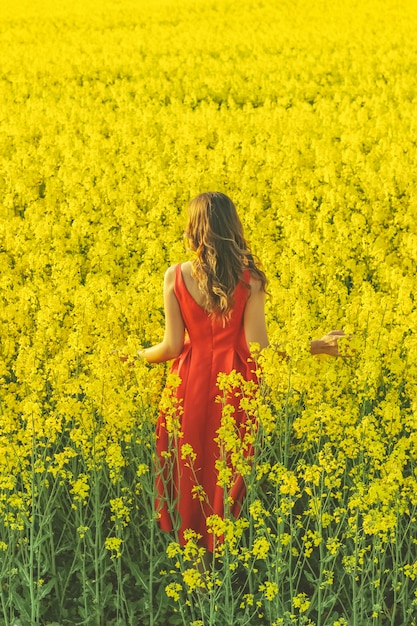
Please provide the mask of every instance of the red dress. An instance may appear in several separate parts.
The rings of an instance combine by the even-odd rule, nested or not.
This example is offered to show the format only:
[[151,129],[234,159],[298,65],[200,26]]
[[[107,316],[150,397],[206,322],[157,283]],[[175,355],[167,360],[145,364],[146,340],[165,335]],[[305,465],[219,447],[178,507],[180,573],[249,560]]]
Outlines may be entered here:
[[[160,413],[157,425],[157,452],[158,456],[156,486],[157,490],[156,508],[160,514],[159,521],[161,528],[167,531],[178,530],[178,542],[185,545],[183,531],[190,528],[202,536],[201,543],[213,552],[213,535],[207,532],[206,517],[215,514],[224,517],[224,486],[218,483],[218,473],[214,464],[220,453],[219,446],[215,441],[221,421],[222,406],[216,399],[220,393],[216,383],[219,372],[229,373],[234,370],[242,375],[244,379],[256,382],[255,368],[245,338],[243,321],[244,311],[249,292],[250,271],[243,272],[243,282],[239,282],[235,289],[233,310],[230,319],[224,323],[220,320],[211,317],[193,298],[185,285],[180,263],[176,267],[174,291],[179,303],[188,336],[180,355],[173,364],[171,371],[182,379],[173,393],[179,408],[175,412],[183,435],[177,438],[167,426],[170,418],[167,411]],[[237,516],[245,493],[245,486],[242,476],[237,476],[229,493],[231,497],[231,513]],[[229,398],[228,402],[235,405],[234,416],[237,428],[248,415],[239,409],[239,398]],[[192,463],[180,457],[183,444],[190,444],[196,456]],[[192,489],[196,487],[204,489],[204,497],[200,500]]]

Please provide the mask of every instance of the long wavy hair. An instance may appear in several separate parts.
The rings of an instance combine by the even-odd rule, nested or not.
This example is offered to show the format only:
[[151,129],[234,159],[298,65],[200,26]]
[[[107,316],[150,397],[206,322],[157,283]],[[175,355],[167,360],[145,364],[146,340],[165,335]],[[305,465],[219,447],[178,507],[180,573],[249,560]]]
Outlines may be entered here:
[[[192,261],[192,270],[204,297],[203,306],[211,315],[225,319],[229,319],[234,303],[234,291],[239,281],[245,282],[242,277],[244,269],[249,269],[252,275],[261,281],[262,289],[266,292],[267,278],[259,266],[259,261],[250,251],[244,237],[243,228],[234,204],[230,198],[221,192],[207,192],[199,195],[190,201],[188,208],[188,222],[186,230],[189,246],[194,251],[196,256]],[[245,283],[249,289],[249,284]]]

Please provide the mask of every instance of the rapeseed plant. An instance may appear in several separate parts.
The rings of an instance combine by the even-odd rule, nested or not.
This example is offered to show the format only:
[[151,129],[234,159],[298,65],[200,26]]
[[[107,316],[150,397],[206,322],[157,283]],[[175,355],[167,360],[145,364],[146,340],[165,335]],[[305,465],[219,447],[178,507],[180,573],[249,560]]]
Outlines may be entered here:
[[[226,0],[209,4],[172,0],[58,3],[20,0],[0,6],[2,56],[1,107],[0,316],[0,625],[47,623],[136,624],[310,624],[321,626],[417,624],[416,552],[417,350],[417,254],[415,161],[415,5],[409,2],[282,3]],[[225,511],[236,476],[243,476],[247,494],[238,517],[208,517],[207,524],[217,541],[209,560],[191,530],[184,548],[156,528],[155,494],[155,424],[159,403],[164,409],[172,439],[168,462],[175,463],[176,450],[193,467],[193,450],[181,443],[181,407],[174,403],[176,381],[163,366],[150,368],[135,359],[137,349],[159,341],[163,326],[162,279],[165,267],[184,258],[183,232],[187,199],[207,188],[224,189],[236,202],[253,249],[260,257],[269,280],[267,314],[271,345],[258,359],[259,389],[233,375],[219,378],[219,401],[235,392],[248,419],[240,432],[226,402],[219,440],[218,480],[225,488]],[[354,336],[344,350],[357,349],[350,359],[311,358],[308,341],[339,325]],[[196,484],[195,497],[203,502],[206,496]],[[130,356],[121,364],[115,350]]]

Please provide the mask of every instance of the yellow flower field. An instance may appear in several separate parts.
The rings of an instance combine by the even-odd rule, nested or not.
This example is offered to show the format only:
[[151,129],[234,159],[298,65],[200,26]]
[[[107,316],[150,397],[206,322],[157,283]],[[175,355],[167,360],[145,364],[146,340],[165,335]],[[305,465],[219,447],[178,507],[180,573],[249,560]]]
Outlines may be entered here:
[[[417,179],[416,175],[417,5],[413,0],[282,1],[216,0],[18,0],[0,5],[0,175],[1,197],[0,220],[0,626],[70,625],[107,626],[217,625],[412,626],[417,624]],[[237,383],[247,412],[256,414],[260,427],[254,436],[255,462],[247,463],[226,413],[219,437],[247,482],[247,498],[239,519],[210,517],[207,522],[215,537],[225,536],[205,577],[196,566],[203,556],[192,531],[185,549],[157,527],[154,509],[154,425],[168,369],[135,361],[135,350],[159,340],[163,332],[162,282],[165,268],[188,257],[182,238],[188,200],[205,189],[224,191],[235,201],[253,251],[260,257],[269,280],[267,315],[271,343],[285,349],[291,358],[284,362],[272,346],[262,356],[263,384],[257,393],[239,381],[220,379],[220,396]],[[337,327],[352,335],[353,358],[332,359],[309,356],[309,340]],[[232,469],[219,463],[220,479],[227,485]],[[115,351],[131,355],[131,363],[121,363]]]

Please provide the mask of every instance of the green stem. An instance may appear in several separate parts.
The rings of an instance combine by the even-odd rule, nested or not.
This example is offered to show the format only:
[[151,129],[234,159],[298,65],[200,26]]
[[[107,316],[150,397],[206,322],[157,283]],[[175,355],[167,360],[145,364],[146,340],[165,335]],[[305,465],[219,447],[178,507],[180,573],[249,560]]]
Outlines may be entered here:
[[102,545],[101,518],[100,487],[97,474],[97,469],[95,468],[93,472],[94,478],[94,510],[95,530],[94,553],[94,563],[95,579],[94,583],[95,595],[94,601],[95,605],[96,622],[97,626],[101,626],[100,598],[101,596],[101,579],[100,556]]
[[34,567],[35,557],[34,552],[35,530],[35,474],[34,470],[35,458],[35,427],[32,413],[32,439],[31,462],[31,516],[29,530],[29,588],[31,608],[30,612],[31,614],[31,624],[34,625],[37,623],[37,615],[36,600],[34,586]]
[[360,599],[358,595],[358,589],[357,580],[358,571],[357,567],[358,563],[358,529],[359,513],[357,510],[356,517],[356,535],[354,539],[355,543],[355,547],[354,554],[355,562],[352,580],[352,626],[360,626],[360,622],[358,620],[358,614],[357,610]]
[[150,558],[149,567],[148,590],[150,613],[150,617],[149,626],[154,626],[154,618],[153,595],[153,583],[154,565],[153,560],[155,525],[153,519],[150,525],[150,541],[149,560]]

